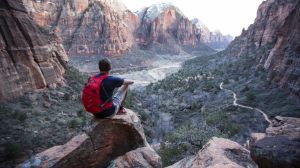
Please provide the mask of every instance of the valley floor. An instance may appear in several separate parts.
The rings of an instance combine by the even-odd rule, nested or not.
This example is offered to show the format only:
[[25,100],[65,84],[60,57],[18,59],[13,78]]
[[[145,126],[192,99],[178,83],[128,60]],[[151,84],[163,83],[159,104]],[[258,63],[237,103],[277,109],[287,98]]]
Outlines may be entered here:
[[[143,124],[148,141],[163,159],[164,166],[169,165],[187,156],[195,154],[213,136],[229,138],[242,144],[246,143],[251,132],[263,132],[269,123],[259,109],[263,109],[264,113],[271,119],[277,115],[286,116],[300,117],[300,103],[298,98],[290,95],[285,89],[281,89],[265,80],[267,75],[264,70],[252,68],[253,58],[232,59],[219,53],[212,55],[201,55],[194,58],[190,55],[165,55],[155,56],[156,60],[148,59],[147,67],[126,73],[122,70],[113,73],[125,78],[134,78],[138,87],[132,89],[128,97],[125,107],[130,108],[139,114]],[[45,149],[59,144],[63,144],[80,132],[83,127],[88,124],[90,116],[84,110],[80,102],[80,93],[87,76],[69,66],[66,76],[69,85],[28,94],[18,100],[0,105],[1,129],[0,153],[1,163],[0,167],[8,167],[16,164]],[[99,58],[74,58],[71,64],[85,72],[94,73],[97,69],[97,62]],[[188,60],[183,63],[181,68],[181,62]],[[128,65],[129,61],[123,64]]]

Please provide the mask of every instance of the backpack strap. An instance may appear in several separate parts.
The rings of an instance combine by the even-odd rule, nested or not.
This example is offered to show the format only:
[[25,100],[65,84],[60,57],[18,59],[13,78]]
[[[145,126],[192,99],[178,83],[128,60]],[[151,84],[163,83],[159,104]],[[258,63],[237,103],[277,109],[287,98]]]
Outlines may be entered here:
[[[106,110],[105,105],[111,100],[113,96],[111,96],[109,97],[107,92],[103,85],[103,81],[102,80],[101,87],[102,87],[105,94],[108,98],[105,102],[99,105],[99,107],[103,109],[104,110]],[[105,80],[107,78],[106,76]]]

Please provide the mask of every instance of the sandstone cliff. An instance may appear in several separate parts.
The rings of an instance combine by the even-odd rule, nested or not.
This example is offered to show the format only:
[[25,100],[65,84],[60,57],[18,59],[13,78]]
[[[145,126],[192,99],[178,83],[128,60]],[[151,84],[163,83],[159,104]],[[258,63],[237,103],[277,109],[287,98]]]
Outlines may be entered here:
[[250,25],[247,30],[243,30],[242,34],[233,41],[228,47],[226,51],[228,55],[231,55],[236,57],[249,56],[255,57],[257,66],[261,66],[268,70],[269,74],[269,80],[273,81],[282,87],[286,87],[293,93],[300,95],[300,73],[299,68],[300,64],[299,60],[300,54],[300,45],[299,41],[300,37],[300,4],[299,0],[267,0],[262,3],[258,9],[256,18],[254,24]]
[[[113,56],[120,55],[133,48],[137,44],[143,48],[147,49],[156,43],[156,50],[163,50],[167,48],[169,52],[179,53],[182,46],[194,47],[200,45],[206,44],[214,48],[222,48],[226,47],[231,39],[219,34],[204,31],[191,21],[176,7],[170,4],[159,4],[148,7],[136,13],[129,11],[122,3],[117,0],[73,0],[69,1],[51,0],[40,1],[28,0],[23,0],[30,14],[38,24],[51,32],[54,32],[63,39],[65,48],[70,55],[100,55]],[[209,36],[207,40],[205,36]]]
[[27,91],[44,88],[54,83],[63,83],[64,66],[68,59],[60,42],[51,35],[45,33],[43,29],[39,28],[27,13],[21,0],[1,0],[0,5],[0,63],[0,101],[18,97]]
[[125,6],[120,2],[116,0],[73,0],[69,1],[53,0],[38,1],[28,0],[23,0],[26,4],[27,9],[40,26],[46,27],[49,31],[53,31],[62,38],[66,49],[70,55],[102,55],[100,54],[111,56],[120,55],[130,48],[133,44],[134,39],[132,35],[138,20],[135,14],[127,10]]
[[193,25],[189,20],[179,9],[171,4],[161,3],[163,4],[159,4],[153,5],[142,10],[138,12],[139,17],[141,20],[141,24],[137,32],[137,37],[140,43],[147,45],[151,43],[176,43],[183,45],[189,45],[196,46],[196,37],[194,31],[193,33],[195,27]]
[[191,46],[195,48],[197,46],[206,44],[208,46],[216,49],[225,48],[229,43],[232,39],[228,37],[224,36],[220,33],[215,33],[211,32],[205,25],[201,24],[198,19],[190,20],[176,7],[169,3],[164,3],[160,4],[157,4],[147,7],[142,10],[137,12],[141,23],[137,30],[136,37],[140,45],[148,46],[152,44],[164,44],[173,46],[177,44],[180,46]]
[[86,128],[84,133],[75,137],[65,144],[60,146],[56,146],[36,155],[30,160],[26,161],[18,166],[23,168],[34,167],[56,167],[65,168],[74,167],[91,168],[95,167],[99,168],[106,167],[113,161],[110,167],[122,167],[122,165],[130,167],[138,166],[147,168],[152,167],[158,168],[162,165],[160,157],[156,154],[146,141],[143,129],[139,119],[135,113],[127,109],[127,115],[117,115],[111,119],[94,119],[92,123]]

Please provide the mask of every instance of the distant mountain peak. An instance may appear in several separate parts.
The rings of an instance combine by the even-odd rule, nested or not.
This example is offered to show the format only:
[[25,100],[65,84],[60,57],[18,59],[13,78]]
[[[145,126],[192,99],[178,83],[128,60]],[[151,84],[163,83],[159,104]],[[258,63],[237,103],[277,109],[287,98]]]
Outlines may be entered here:
[[148,7],[143,8],[143,9],[136,12],[139,16],[143,16],[150,20],[154,20],[155,19],[161,14],[165,11],[169,9],[175,9],[180,15],[185,16],[181,10],[177,7],[173,5],[173,4],[169,2],[170,3],[157,3],[152,5]]
[[201,29],[205,29],[209,30],[207,26],[199,19],[197,18],[192,19],[191,22],[197,27],[195,28]]

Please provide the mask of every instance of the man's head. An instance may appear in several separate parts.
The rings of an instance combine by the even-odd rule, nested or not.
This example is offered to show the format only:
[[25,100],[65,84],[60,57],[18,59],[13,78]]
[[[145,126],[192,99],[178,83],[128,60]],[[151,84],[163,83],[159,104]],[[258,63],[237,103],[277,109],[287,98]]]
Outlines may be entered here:
[[108,58],[104,58],[100,60],[99,63],[98,62],[100,72],[109,72],[111,69],[111,63],[109,59]]

